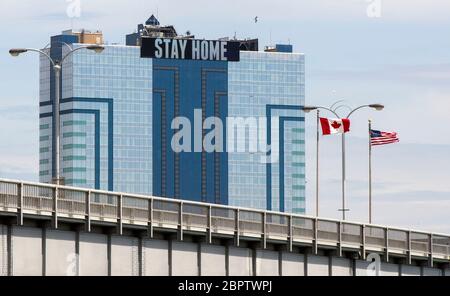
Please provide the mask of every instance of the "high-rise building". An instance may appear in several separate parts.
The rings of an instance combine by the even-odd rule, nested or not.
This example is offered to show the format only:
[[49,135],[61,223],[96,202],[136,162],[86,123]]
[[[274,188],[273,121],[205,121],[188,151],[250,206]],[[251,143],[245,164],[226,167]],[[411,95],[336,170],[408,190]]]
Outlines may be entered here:
[[[126,35],[126,45],[105,45],[105,49],[100,55],[84,49],[75,52],[64,61],[61,80],[61,173],[67,185],[200,201],[253,208],[300,213],[305,213],[305,146],[304,115],[300,108],[304,103],[304,55],[292,52],[292,45],[277,45],[258,52],[258,40],[240,40],[225,38],[213,41],[196,39],[189,31],[181,37],[172,26],[162,26],[153,15],[145,24],[139,25],[137,33]],[[55,78],[47,59],[42,56],[40,66],[40,182],[50,182],[55,174],[54,133],[53,122]],[[53,59],[61,59],[70,49],[79,47],[86,43],[98,43],[104,41],[101,33],[67,31],[51,38],[51,47],[46,49]],[[210,151],[203,144],[209,141],[217,149]],[[174,149],[174,143],[185,148],[181,151]],[[239,149],[239,143],[244,143],[245,150]],[[230,139],[234,139],[238,144],[232,146]]]

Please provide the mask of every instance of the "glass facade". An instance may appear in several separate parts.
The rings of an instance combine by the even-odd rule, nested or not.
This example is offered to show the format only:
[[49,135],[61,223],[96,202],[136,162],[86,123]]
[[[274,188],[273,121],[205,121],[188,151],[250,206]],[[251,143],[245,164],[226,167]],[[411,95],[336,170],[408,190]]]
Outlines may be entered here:
[[[61,172],[67,185],[201,201],[253,208],[300,213],[305,213],[305,149],[304,116],[300,109],[304,102],[304,58],[303,54],[241,51],[241,62],[165,60],[140,58],[140,48],[135,46],[119,46],[111,45],[100,54],[85,50],[77,51],[67,58],[62,66],[61,135]],[[259,141],[271,145],[271,153],[261,149],[256,152],[198,151],[175,153],[170,145],[176,130],[171,128],[175,118],[181,116],[190,120],[194,129],[195,110],[200,110],[202,120],[214,116],[226,123],[228,118],[257,119]],[[55,79],[48,60],[43,56],[40,66],[40,181],[49,183],[55,173],[53,111]],[[49,54],[56,58],[68,54],[69,46],[52,44]],[[81,46],[69,37],[62,35],[53,37],[74,47]],[[270,163],[263,162],[264,157],[275,155]],[[225,124],[223,133],[231,132]],[[204,130],[202,138],[209,132]]]
[[279,127],[267,127],[268,139],[278,138],[278,148],[274,140],[272,149],[278,149],[280,157],[269,164],[261,163],[261,158],[266,156],[265,149],[260,149],[258,153],[229,153],[229,197],[230,205],[289,212],[304,213],[305,209],[305,173],[304,116],[300,108],[304,103],[305,88],[304,81],[304,55],[289,53],[241,52],[241,61],[237,63],[229,63],[229,115],[247,118],[254,116],[266,118],[269,126],[273,117],[278,117]]
[[[183,117],[191,123],[189,133],[194,135],[189,142],[195,141],[196,130],[191,129],[195,126],[195,111],[200,112],[199,117],[203,123],[207,118],[216,117],[225,123],[228,113],[228,63],[224,62],[184,60],[161,59],[154,60],[153,71],[153,94],[154,117],[153,125],[154,129],[153,154],[154,162],[153,171],[154,195],[223,204],[228,204],[228,168],[227,153],[218,151],[209,153],[202,149],[192,149],[195,144],[191,145],[191,150],[175,153],[172,147],[172,140],[178,129],[171,129],[174,118]],[[196,134],[204,138],[208,130],[200,131]]]

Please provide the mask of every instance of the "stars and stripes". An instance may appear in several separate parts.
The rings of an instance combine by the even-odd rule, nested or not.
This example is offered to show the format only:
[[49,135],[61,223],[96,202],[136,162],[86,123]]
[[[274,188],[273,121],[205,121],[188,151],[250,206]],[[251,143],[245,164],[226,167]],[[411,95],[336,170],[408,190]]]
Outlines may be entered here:
[[390,144],[399,142],[399,139],[397,133],[393,132],[385,132],[371,129],[370,132],[370,142],[372,146],[374,146]]

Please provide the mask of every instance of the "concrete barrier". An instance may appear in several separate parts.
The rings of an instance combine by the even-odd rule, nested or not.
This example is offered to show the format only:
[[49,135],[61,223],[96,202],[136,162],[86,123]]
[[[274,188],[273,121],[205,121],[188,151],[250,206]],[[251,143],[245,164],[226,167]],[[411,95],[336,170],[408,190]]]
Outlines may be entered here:
[[329,257],[323,256],[308,255],[307,258],[307,276],[329,276]]
[[137,238],[122,236],[111,236],[111,276],[139,276],[139,239]]
[[305,256],[304,254],[297,254],[285,252],[283,252],[282,255],[282,276],[304,276],[305,274],[305,266],[304,262]]
[[41,228],[21,227],[14,227],[12,229],[11,245],[13,250],[12,255],[12,275],[17,276],[39,276],[43,275],[43,247],[42,240],[43,232]]
[[80,264],[79,269],[79,275],[84,276],[104,276],[109,274],[108,268],[109,264],[108,259],[108,236],[100,234],[86,233],[80,233],[79,242],[79,260]]
[[417,266],[401,265],[401,276],[420,276],[421,274],[421,268]]
[[256,262],[256,276],[279,276],[279,252],[270,251],[264,250],[256,250],[256,258],[255,256]]
[[169,276],[169,242],[162,240],[154,240],[144,239],[142,242],[142,263],[143,267],[142,274],[144,276]]
[[199,271],[198,244],[192,243],[181,242],[173,241],[171,251],[172,276],[199,276]]
[[45,254],[46,264],[46,275],[51,276],[57,276],[61,275],[74,276],[78,275],[78,257],[76,253],[76,233],[67,231],[46,230]]
[[7,241],[7,227],[2,225],[0,225],[0,276],[7,276],[8,274],[8,260]]
[[226,270],[226,246],[218,246],[205,244],[201,244],[201,250],[200,254],[201,258],[201,276],[226,276],[227,271]]
[[[81,231],[56,230],[46,227],[28,227],[0,225],[0,275],[10,275],[89,276],[139,276],[165,276],[169,275],[180,276],[250,276],[254,275],[261,276],[329,276],[367,276],[370,262],[331,255],[317,255],[302,253],[303,249],[291,252],[285,250],[267,249],[254,248],[233,246],[228,243],[222,245],[219,240],[213,245],[190,238],[185,241],[175,240],[170,236],[153,239],[128,235],[123,236],[98,233],[89,233]],[[450,270],[410,265],[380,262],[380,276],[435,276],[450,275]]]
[[351,260],[346,258],[333,257],[331,258],[332,262],[331,275],[334,276],[352,276],[353,274],[352,262]]
[[250,249],[233,247],[229,247],[229,276],[249,276],[253,275],[253,262],[252,253]]

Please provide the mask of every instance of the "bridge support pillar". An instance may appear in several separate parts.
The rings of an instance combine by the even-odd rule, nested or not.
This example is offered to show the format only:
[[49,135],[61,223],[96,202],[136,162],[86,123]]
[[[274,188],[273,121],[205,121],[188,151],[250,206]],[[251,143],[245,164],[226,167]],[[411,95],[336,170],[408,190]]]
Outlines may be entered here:
[[338,249],[337,253],[338,257],[342,257],[342,229],[343,225],[342,222],[339,222],[338,225]]
[[53,191],[53,213],[52,226],[54,229],[58,229],[58,205],[59,191],[59,187],[56,187]]
[[85,201],[86,211],[85,220],[86,218],[85,224],[85,228],[86,232],[91,232],[91,193],[89,190],[86,194]]
[[179,206],[178,225],[179,223],[178,227],[177,238],[179,241],[183,241],[183,204],[184,203],[180,202]]
[[385,231],[385,260],[388,264],[389,262],[389,229],[387,228],[383,231]]
[[238,248],[240,245],[240,222],[239,224],[240,218],[240,213],[239,209],[236,209],[235,212],[235,244]]
[[431,269],[432,268],[434,267],[433,252],[433,234],[430,234],[428,237],[428,242],[429,254],[428,265]]
[[154,201],[155,200],[151,199],[148,202],[148,222],[147,235],[149,238],[153,238],[154,236],[154,225],[153,221],[154,219],[153,215]]
[[362,225],[361,228],[361,258],[362,260],[366,260],[366,252],[365,245],[366,229],[365,225]]
[[23,221],[24,223],[23,216],[23,183],[19,183],[21,184],[18,184],[18,219],[17,223],[19,226],[23,226]]

